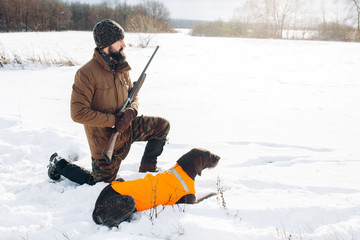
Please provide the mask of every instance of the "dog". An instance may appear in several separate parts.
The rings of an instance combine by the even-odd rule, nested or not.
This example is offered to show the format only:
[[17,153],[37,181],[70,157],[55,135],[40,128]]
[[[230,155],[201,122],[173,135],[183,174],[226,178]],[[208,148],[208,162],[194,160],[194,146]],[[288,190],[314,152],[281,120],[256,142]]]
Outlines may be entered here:
[[141,211],[153,208],[159,205],[172,205],[180,203],[191,204],[197,203],[217,193],[211,193],[205,196],[200,199],[196,199],[195,194],[195,184],[194,180],[197,175],[201,176],[202,170],[209,168],[213,168],[218,164],[220,157],[204,149],[195,148],[182,156],[177,162],[174,167],[164,172],[154,175],[148,174],[142,179],[127,181],[120,179],[114,181],[104,188],[98,196],[92,216],[95,223],[110,227],[118,226],[121,222],[130,220],[133,213],[137,211]]

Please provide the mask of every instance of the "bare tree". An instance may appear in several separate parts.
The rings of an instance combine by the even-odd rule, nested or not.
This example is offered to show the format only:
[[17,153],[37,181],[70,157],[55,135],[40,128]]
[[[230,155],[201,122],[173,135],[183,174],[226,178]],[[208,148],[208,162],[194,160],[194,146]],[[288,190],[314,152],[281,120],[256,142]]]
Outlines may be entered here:
[[302,8],[304,5],[304,0],[265,0],[265,11],[266,11],[265,15],[269,17],[269,21],[272,23],[274,36],[278,38],[283,38],[283,32],[286,28],[290,26],[290,22]]
[[127,19],[128,30],[138,32],[146,32],[144,33],[153,32],[166,32],[171,29],[170,24],[170,16],[169,12],[163,3],[155,1],[144,1],[143,3],[135,6],[132,16]]
[[358,34],[360,34],[360,0],[348,0],[349,4],[351,4],[351,9],[349,9],[353,12],[356,12],[356,20],[357,18],[356,22]]
[[348,8],[348,12],[349,16],[348,17],[349,23],[353,26],[357,25],[356,26],[357,31],[352,31],[347,33],[349,39],[351,40],[360,41],[360,0],[346,0]]
[[[124,0],[102,0],[102,2],[97,4],[90,4],[75,2],[69,3],[64,0],[0,0],[0,31],[33,31],[64,30],[68,29],[79,30],[91,30],[94,24],[99,21],[107,18],[114,19],[127,29],[127,24],[134,25],[132,22],[137,18],[140,19],[138,25],[147,31],[153,31],[158,32],[171,31],[169,13],[166,7],[161,2],[153,1],[144,1],[143,4],[133,5],[128,5]],[[136,27],[133,31],[139,31]]]
[[267,10],[264,6],[265,6],[264,0],[248,0],[243,3],[240,7],[234,10],[233,17],[231,21],[237,26],[237,30],[241,31],[242,36],[247,37],[258,37],[262,38],[271,37],[274,35],[270,32],[269,13]]
[[117,2],[115,7],[115,11],[118,15],[115,16],[115,20],[121,24],[121,25],[126,26],[126,24],[128,20],[133,14],[133,10],[132,6],[128,5],[126,1],[125,1],[121,3]]
[[145,1],[143,4],[147,16],[153,19],[153,20],[156,24],[157,31],[165,31],[169,30],[170,26],[170,13],[163,3],[158,1]]
[[322,16],[322,23],[325,24],[326,24],[327,20],[326,22],[326,7],[325,0],[321,0],[320,5],[321,12]]
[[360,34],[360,1],[356,0],[353,0],[354,4],[356,5],[357,11],[357,26],[358,34]]
[[247,1],[243,3],[240,7],[235,9],[233,15],[232,20],[230,21],[234,22],[241,23],[245,30],[247,31],[252,24],[257,24],[261,22],[262,16],[262,5],[260,1],[258,0],[247,0]]

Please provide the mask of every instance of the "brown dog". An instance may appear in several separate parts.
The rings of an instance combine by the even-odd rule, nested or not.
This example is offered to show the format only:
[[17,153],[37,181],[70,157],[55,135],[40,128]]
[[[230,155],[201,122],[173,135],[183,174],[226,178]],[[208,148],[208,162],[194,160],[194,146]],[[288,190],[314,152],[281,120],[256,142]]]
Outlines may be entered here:
[[195,196],[195,191],[194,182],[196,175],[201,175],[202,170],[206,168],[213,168],[218,164],[220,157],[209,152],[203,149],[192,149],[178,160],[176,165],[172,168],[164,172],[155,175],[147,174],[144,179],[140,179],[126,182],[122,179],[113,182],[104,188],[100,194],[96,202],[92,217],[95,223],[105,225],[109,227],[117,226],[122,222],[128,220],[135,211],[140,211],[152,208],[161,205],[171,205],[179,203],[194,204],[216,194],[212,193],[202,198],[197,200]]

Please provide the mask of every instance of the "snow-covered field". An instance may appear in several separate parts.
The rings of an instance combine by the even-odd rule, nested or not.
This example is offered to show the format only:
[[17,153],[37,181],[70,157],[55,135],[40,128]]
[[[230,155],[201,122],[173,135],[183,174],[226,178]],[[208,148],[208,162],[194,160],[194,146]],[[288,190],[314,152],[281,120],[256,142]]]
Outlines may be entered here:
[[[139,41],[139,34],[126,34],[126,41],[134,47],[127,47],[128,60],[132,68],[131,77],[136,80],[157,44],[161,46],[148,71],[148,76],[140,93],[140,114],[166,117],[171,123],[169,142],[159,160],[159,165],[163,170],[171,167],[180,156],[194,147],[206,148],[222,157],[216,169],[203,171],[202,177],[196,179],[197,194],[218,190],[217,181],[224,190],[223,196],[213,197],[197,205],[167,206],[156,219],[150,220],[148,211],[136,214],[135,220],[112,229],[96,225],[92,220],[91,215],[96,198],[106,183],[99,183],[94,186],[80,186],[66,180],[55,183],[48,179],[46,165],[51,154],[56,151],[64,157],[78,158],[77,164],[90,169],[90,155],[83,127],[71,120],[69,106],[73,77],[78,67],[92,57],[94,45],[91,32],[0,33],[0,52],[10,57],[17,56],[23,59],[23,65],[0,67],[0,240],[20,239],[33,240],[68,239],[233,239],[250,240],[295,239],[360,240],[360,43],[352,43],[190,37],[183,33],[154,35],[151,47],[144,49],[135,47]],[[127,180],[145,176],[137,171],[144,147],[144,143],[136,143],[120,168],[119,175]],[[33,58],[54,59],[66,57],[80,64],[73,67],[46,66],[27,63],[26,59]]]

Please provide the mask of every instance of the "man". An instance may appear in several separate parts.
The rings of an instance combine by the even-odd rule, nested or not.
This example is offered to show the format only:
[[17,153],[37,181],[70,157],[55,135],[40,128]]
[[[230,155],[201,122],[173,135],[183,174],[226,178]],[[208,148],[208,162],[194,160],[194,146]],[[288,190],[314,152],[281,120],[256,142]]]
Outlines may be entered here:
[[[143,172],[156,172],[157,157],[162,153],[170,127],[169,122],[162,118],[156,117],[138,116],[138,101],[137,97],[129,107],[122,111],[122,116],[116,119],[115,114],[119,111],[125,102],[133,86],[129,76],[130,67],[126,60],[124,50],[126,46],[124,40],[124,29],[114,21],[107,19],[96,24],[93,30],[94,39],[97,46],[92,59],[78,70],[75,76],[71,99],[71,116],[74,121],[83,124],[91,151],[92,159],[92,173],[60,157],[55,152],[50,158],[48,174],[51,179],[58,180],[61,175],[80,184],[86,183],[92,185],[100,181],[111,182],[115,179],[121,163],[126,157],[130,149],[131,144],[136,141],[148,141],[138,171]],[[111,163],[108,165],[101,154],[114,128],[120,133],[115,145],[115,150]]]

